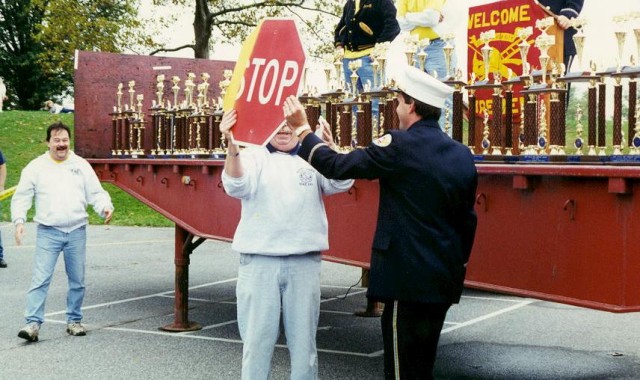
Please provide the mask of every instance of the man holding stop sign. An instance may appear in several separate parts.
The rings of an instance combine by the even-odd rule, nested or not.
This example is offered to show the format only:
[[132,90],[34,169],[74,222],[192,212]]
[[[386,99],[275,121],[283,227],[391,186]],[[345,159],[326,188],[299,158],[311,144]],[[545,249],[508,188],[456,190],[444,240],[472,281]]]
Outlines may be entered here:
[[[241,217],[231,248],[241,253],[236,291],[238,325],[243,344],[242,379],[253,380],[268,379],[274,347],[279,335],[281,310],[291,365],[291,379],[318,379],[316,335],[320,306],[320,281],[321,251],[328,249],[328,227],[322,196],[346,191],[353,185],[353,180],[327,180],[296,154],[299,148],[298,137],[284,121],[282,105],[287,96],[296,95],[304,62],[304,55],[293,20],[263,20],[245,44],[232,79],[231,92],[225,99],[225,112],[219,129],[229,142],[222,179],[227,194],[242,201]],[[332,141],[330,131],[326,129],[327,143]],[[287,49],[280,48],[283,41],[287,41]],[[239,145],[249,145],[240,152]]]

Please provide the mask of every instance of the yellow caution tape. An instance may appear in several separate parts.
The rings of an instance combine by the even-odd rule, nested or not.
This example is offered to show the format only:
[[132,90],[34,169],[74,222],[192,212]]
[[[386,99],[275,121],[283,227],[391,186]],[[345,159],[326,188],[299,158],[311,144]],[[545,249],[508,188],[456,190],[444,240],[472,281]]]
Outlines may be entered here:
[[15,193],[17,186],[14,186],[1,192],[0,193],[0,201],[5,200],[3,199],[8,198],[10,197]]

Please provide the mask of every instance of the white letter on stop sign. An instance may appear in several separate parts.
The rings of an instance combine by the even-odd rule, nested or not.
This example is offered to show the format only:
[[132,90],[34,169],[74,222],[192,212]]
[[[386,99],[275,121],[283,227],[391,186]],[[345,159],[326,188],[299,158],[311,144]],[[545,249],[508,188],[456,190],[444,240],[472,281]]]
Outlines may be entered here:
[[[294,84],[299,71],[297,62],[289,60],[285,61],[284,68],[281,76],[279,62],[275,59],[270,60],[262,72],[261,67],[265,64],[265,59],[261,58],[254,58],[252,61],[254,68],[246,99],[247,102],[251,102],[256,85],[259,80],[260,83],[258,96],[260,104],[266,104],[270,102],[277,84],[278,89],[275,101],[276,106],[280,105],[284,88],[289,87]],[[271,82],[266,82],[270,76]]]

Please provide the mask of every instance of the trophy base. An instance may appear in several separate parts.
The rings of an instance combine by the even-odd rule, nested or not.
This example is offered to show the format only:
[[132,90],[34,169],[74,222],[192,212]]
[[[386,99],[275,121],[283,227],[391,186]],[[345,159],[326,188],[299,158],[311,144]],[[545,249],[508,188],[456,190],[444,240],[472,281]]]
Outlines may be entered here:
[[498,164],[511,163],[516,163],[521,159],[517,156],[511,155],[498,155],[478,154],[474,154],[474,161],[481,163],[494,163]]
[[640,155],[630,155],[626,154],[624,155],[620,155],[610,156],[609,164],[621,166],[628,165],[632,165],[637,166],[640,162]]

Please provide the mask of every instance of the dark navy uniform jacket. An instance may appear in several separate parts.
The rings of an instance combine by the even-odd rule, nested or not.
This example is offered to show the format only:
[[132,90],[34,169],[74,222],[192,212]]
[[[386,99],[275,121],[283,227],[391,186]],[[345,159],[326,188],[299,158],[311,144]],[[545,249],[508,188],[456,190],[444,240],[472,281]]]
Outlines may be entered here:
[[341,45],[350,51],[355,52],[371,48],[377,43],[391,41],[400,33],[400,28],[396,16],[397,11],[395,6],[391,0],[360,0],[360,6],[357,14],[355,11],[355,0],[347,0],[343,9],[343,13],[334,33],[334,41],[336,46]]
[[[549,10],[556,15],[562,15],[570,19],[578,17],[583,7],[584,0],[539,0],[540,4],[544,5],[545,7],[549,7]],[[565,58],[575,55],[577,53],[573,37],[577,31],[573,28],[569,28],[564,31],[564,54]]]
[[370,283],[367,296],[375,300],[397,300],[422,303],[457,303],[462,293],[466,262],[469,258],[474,238],[477,221],[474,206],[477,183],[477,173],[472,155],[467,147],[453,140],[440,130],[436,118],[417,121],[407,131],[391,131],[363,149],[358,149],[347,154],[337,154],[312,133],[306,136],[298,153],[327,178],[352,178],[379,179],[380,188],[379,211],[372,249]]

